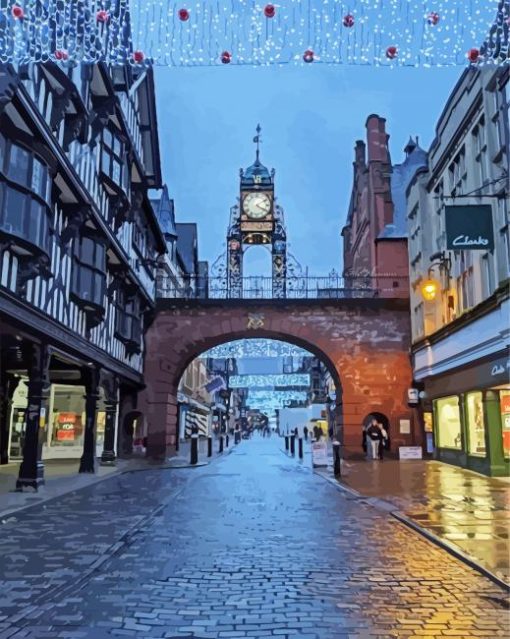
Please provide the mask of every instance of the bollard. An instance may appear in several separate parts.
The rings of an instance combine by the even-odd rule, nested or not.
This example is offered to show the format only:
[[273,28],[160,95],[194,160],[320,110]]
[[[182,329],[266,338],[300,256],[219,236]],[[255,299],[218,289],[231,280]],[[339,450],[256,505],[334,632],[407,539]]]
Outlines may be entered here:
[[303,438],[301,437],[299,437],[298,444],[299,458],[302,459],[303,459]]
[[290,437],[290,451],[292,456],[296,455],[295,454],[295,436],[293,433]]
[[223,436],[224,435],[220,435],[219,442],[219,453],[222,453],[224,449]]
[[199,435],[197,434],[192,434],[191,437],[191,452],[190,465],[194,465],[198,463],[198,439]]
[[208,439],[208,449],[207,456],[210,457],[212,456],[213,444],[213,440],[211,436],[209,436]]
[[227,432],[226,437],[226,446],[228,449],[229,445],[229,435]]
[[285,450],[288,451],[289,449],[289,439],[288,435],[285,435]]
[[340,448],[340,442],[339,442],[335,440],[333,443],[334,468],[334,474],[337,478],[341,475],[341,471]]

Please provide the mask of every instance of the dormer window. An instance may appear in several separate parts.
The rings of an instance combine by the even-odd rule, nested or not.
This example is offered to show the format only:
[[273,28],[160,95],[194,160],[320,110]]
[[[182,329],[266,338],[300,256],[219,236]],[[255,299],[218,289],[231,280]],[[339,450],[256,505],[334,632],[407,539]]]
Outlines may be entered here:
[[105,304],[106,272],[106,250],[105,246],[86,234],[74,242],[74,256],[71,293],[76,302],[85,310],[90,312],[95,320],[101,319]]

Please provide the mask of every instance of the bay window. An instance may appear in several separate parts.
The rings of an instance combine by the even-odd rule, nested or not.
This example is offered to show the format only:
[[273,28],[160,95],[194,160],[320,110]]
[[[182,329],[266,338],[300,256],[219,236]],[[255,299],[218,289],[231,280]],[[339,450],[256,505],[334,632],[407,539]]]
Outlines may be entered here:
[[87,236],[83,236],[74,242],[74,256],[71,292],[76,301],[82,306],[87,309],[104,308],[104,303],[106,276],[106,250],[104,245]]
[[112,133],[109,129],[105,129],[103,133],[101,161],[101,171],[105,174],[117,185],[124,188],[126,170],[124,166],[123,153],[123,145],[119,138]]
[[142,334],[141,327],[140,307],[138,298],[134,297],[129,297],[120,289],[117,293],[116,310],[116,335],[126,346],[128,352],[139,352]]
[[[0,233],[4,233],[20,241],[16,242],[23,251],[29,254],[44,254],[49,255],[50,231],[51,182],[47,166],[27,149],[10,142],[0,135]],[[33,248],[37,249],[34,253]]]

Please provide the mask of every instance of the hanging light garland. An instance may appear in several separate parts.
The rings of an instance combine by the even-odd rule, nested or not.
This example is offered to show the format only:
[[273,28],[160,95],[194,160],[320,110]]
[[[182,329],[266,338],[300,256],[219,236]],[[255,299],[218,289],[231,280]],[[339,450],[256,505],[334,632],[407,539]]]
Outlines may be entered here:
[[[265,65],[289,63],[358,64],[364,65],[439,66],[472,63],[472,50],[480,50],[475,63],[504,63],[509,61],[510,0],[377,0],[290,0],[275,4],[257,0],[74,0],[66,2],[55,0],[6,0],[0,7],[0,61],[13,63],[59,59],[56,51],[67,51],[69,61],[94,61],[102,59],[112,63],[129,62],[181,66],[228,65]],[[143,60],[139,60],[133,52],[143,52]]]
[[252,339],[237,340],[214,347],[203,353],[200,357],[206,359],[211,358],[216,359],[239,358],[261,358],[292,357],[312,357],[311,353],[301,348],[289,343],[276,340],[266,339]]

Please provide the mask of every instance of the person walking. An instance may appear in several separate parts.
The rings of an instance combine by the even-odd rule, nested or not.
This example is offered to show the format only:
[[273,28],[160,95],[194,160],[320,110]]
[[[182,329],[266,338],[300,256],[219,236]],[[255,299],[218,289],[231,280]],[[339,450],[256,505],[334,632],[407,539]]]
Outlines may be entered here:
[[384,439],[383,431],[382,427],[376,418],[372,418],[371,422],[366,431],[366,441],[368,452],[368,458],[373,460],[378,459],[382,459],[382,451]]

